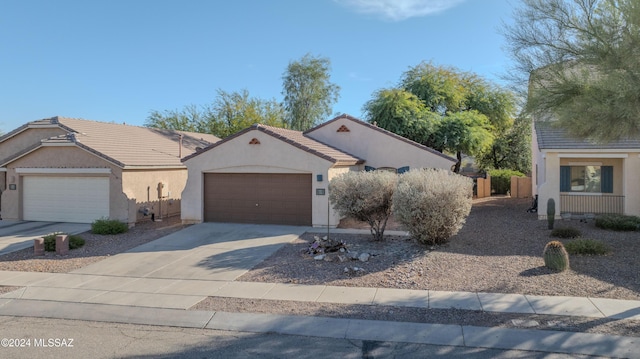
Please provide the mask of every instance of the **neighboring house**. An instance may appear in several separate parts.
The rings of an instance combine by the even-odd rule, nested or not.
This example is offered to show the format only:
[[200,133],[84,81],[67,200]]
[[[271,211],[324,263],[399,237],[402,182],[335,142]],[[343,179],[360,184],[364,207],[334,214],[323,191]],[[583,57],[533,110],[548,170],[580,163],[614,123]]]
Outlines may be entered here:
[[102,217],[124,221],[130,225],[152,214],[157,218],[180,214],[180,196],[187,179],[187,169],[180,159],[220,140],[212,135],[172,131],[125,125],[59,117],[54,117],[28,123],[0,137],[0,164],[1,214],[3,219],[89,223]]
[[182,218],[184,223],[213,222],[229,222],[327,226],[335,227],[341,219],[328,202],[328,183],[333,177],[349,171],[381,169],[403,172],[413,168],[437,168],[450,169],[457,160],[432,149],[347,115],[342,115],[305,132],[301,132],[262,125],[254,125],[183,159],[189,173],[187,184],[182,194]]
[[589,214],[618,213],[632,215],[640,215],[640,188],[638,180],[640,176],[640,139],[636,140],[631,139],[616,141],[605,144],[599,144],[569,136],[566,131],[555,126],[553,121],[534,122],[532,141],[533,166],[532,171],[532,189],[534,194],[538,194],[538,215],[540,219],[545,219],[548,198],[554,198],[556,205],[556,217],[565,214]]

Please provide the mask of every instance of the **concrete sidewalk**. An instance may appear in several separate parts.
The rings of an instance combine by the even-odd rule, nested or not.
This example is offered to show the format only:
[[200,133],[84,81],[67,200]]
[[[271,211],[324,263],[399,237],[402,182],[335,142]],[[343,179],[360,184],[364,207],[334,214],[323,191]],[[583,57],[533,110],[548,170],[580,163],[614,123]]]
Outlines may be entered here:
[[477,327],[469,326],[363,320],[247,313],[232,313],[185,310],[209,296],[350,304],[383,305],[428,308],[479,310],[494,312],[540,314],[619,319],[640,319],[640,302],[598,298],[552,297],[511,294],[427,291],[380,288],[367,288],[293,285],[289,284],[126,277],[71,274],[12,272],[0,272],[0,284],[24,287],[0,296],[0,315],[40,317],[213,329],[337,338],[503,349],[511,349],[630,358],[640,358],[640,338],[555,331]]
[[274,283],[242,282],[230,280],[206,280],[127,277],[72,273],[44,273],[0,271],[0,285],[22,287],[15,291],[0,295],[0,299],[20,299],[116,305],[133,305],[141,307],[187,309],[208,296],[329,303],[374,305],[442,309],[479,310],[489,312],[535,314],[621,319],[640,319],[640,301],[592,298],[491,293],[453,292],[380,288],[346,287],[319,285],[305,285]]
[[480,310],[490,312],[540,314],[614,319],[619,320],[640,319],[640,302],[598,298],[554,297],[512,294],[457,292],[283,284],[273,283],[238,282],[236,278],[308,229],[302,227],[205,224],[195,226],[70,273],[44,273],[0,271],[0,285],[21,287],[0,297],[0,316],[26,316],[258,332],[267,332],[324,337],[478,347],[640,358],[640,338],[553,331],[476,327],[422,323],[390,322],[314,317],[243,313],[229,313],[185,310],[209,296],[294,301],[448,309]]

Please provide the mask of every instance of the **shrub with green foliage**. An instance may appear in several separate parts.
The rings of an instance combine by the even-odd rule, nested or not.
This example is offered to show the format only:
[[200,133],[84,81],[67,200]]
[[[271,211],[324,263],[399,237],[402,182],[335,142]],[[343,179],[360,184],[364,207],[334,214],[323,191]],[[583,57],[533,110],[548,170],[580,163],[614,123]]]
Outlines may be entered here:
[[[53,233],[43,237],[44,239],[44,247],[45,251],[52,252],[56,250],[55,246],[56,242],[56,236],[64,234],[65,233],[58,232],[57,233]],[[70,235],[68,239],[69,243],[69,250],[76,249],[82,247],[85,243],[84,239],[77,235]]]
[[488,172],[491,178],[491,188],[494,194],[506,194],[510,191],[511,187],[511,176],[524,177],[526,176],[522,172],[511,170],[502,169],[498,170],[492,170]]
[[473,181],[469,178],[441,169],[419,169],[407,172],[399,176],[397,188],[393,196],[394,211],[395,217],[409,232],[414,238],[425,244],[439,244],[445,242],[462,228],[471,209],[472,201]]
[[591,239],[576,239],[571,241],[566,242],[564,245],[568,253],[574,255],[603,255],[609,253],[610,249],[607,245],[600,241]]
[[127,224],[121,221],[103,218],[95,220],[92,224],[91,229],[92,233],[97,234],[107,235],[112,234],[118,234],[127,232],[129,228]]
[[640,229],[640,217],[634,216],[630,216],[618,214],[605,214],[597,217],[595,221],[595,225],[600,228],[604,229],[608,229],[620,231],[634,231]]
[[367,222],[370,226],[370,230],[375,240],[382,240],[387,222],[391,214],[392,198],[398,179],[398,174],[385,171],[373,171],[369,172],[348,172],[334,178],[329,182],[329,200],[342,217],[348,217]]
[[572,227],[563,227],[561,228],[556,228],[552,230],[550,235],[553,237],[562,238],[576,238],[581,236],[582,234],[580,230]]
[[543,255],[545,266],[553,270],[559,271],[563,271],[569,268],[569,259],[568,254],[564,246],[561,242],[557,241],[552,241],[547,243],[543,251]]

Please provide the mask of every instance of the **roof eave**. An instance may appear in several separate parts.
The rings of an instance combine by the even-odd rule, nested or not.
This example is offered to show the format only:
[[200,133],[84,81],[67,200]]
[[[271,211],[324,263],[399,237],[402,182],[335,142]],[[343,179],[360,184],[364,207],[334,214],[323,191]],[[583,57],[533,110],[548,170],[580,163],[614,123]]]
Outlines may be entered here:
[[308,130],[303,133],[305,135],[336,121],[342,119],[346,119],[381,133],[389,136],[406,143],[417,147],[423,150],[448,160],[453,163],[457,163],[457,159],[454,158],[436,150],[406,138],[392,132],[366,122],[347,114],[342,114],[334,118]]

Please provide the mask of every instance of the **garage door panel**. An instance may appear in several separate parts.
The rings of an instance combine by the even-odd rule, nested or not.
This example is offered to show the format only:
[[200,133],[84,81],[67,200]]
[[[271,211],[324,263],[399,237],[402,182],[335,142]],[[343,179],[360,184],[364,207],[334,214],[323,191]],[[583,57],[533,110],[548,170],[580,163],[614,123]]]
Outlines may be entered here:
[[24,220],[90,223],[99,218],[109,216],[109,179],[105,177],[63,177],[25,176],[23,180],[23,216]]
[[311,225],[311,175],[305,174],[254,174],[213,173],[204,175],[204,220],[224,222]]

